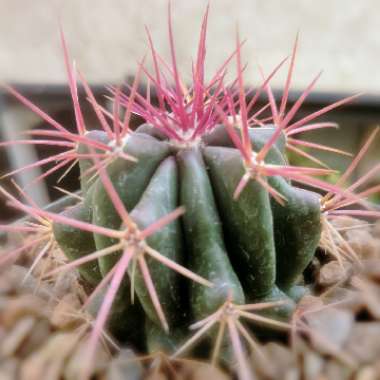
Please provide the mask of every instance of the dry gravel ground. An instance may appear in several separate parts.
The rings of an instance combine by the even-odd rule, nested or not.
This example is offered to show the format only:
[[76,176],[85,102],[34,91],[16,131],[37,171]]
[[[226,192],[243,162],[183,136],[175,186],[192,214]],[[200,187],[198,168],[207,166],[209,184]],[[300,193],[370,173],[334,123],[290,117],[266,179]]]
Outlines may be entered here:
[[[360,264],[345,262],[341,265],[327,252],[319,252],[313,262],[305,272],[306,282],[313,284],[312,295],[305,296],[298,306],[292,322],[294,326],[306,326],[302,334],[296,328],[290,332],[288,343],[271,342],[260,345],[260,350],[249,357],[255,379],[316,380],[328,379],[337,380],[351,379],[370,380],[380,379],[380,223],[359,229],[352,228],[360,222],[350,218],[337,219],[337,226],[345,229],[345,238],[355,250],[360,260]],[[27,257],[10,265],[1,272],[0,279],[0,380],[75,380],[80,378],[81,361],[92,322],[92,316],[80,311],[86,292],[75,273],[65,273],[50,281],[41,281],[42,274],[63,260],[60,251],[42,260],[31,275],[24,281],[31,259]],[[208,379],[217,380],[231,379],[230,375],[205,363],[189,360],[168,361],[166,357],[158,354],[150,358],[138,358],[130,349],[115,347],[108,337],[104,336],[106,344],[98,349],[93,371],[95,380],[148,379]]]

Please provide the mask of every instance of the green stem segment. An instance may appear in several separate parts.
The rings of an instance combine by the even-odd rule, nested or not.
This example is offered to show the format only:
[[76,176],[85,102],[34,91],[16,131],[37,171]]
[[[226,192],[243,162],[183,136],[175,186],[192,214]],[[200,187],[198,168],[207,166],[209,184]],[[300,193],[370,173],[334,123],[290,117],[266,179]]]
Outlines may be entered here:
[[221,222],[217,210],[209,177],[200,151],[195,150],[184,150],[178,153],[177,158],[179,162],[181,179],[180,202],[186,206],[186,212],[183,218],[188,256],[188,266],[192,270],[213,283],[214,287],[208,287],[195,283],[191,283],[190,292],[191,307],[195,318],[201,319],[215,311],[229,299],[236,303],[244,303],[244,294],[238,278],[231,265],[224,242]]
[[273,222],[269,196],[266,190],[256,181],[250,181],[237,200],[233,198],[234,191],[245,172],[240,154],[235,149],[219,147],[207,147],[204,151],[206,162],[209,167],[211,179],[225,228],[227,245],[230,256],[234,258],[235,269],[241,279],[248,298],[256,298],[263,297],[270,293],[274,285],[275,279],[275,246],[273,232]]
[[[133,219],[142,230],[176,209],[178,202],[178,183],[177,166],[173,157],[168,157],[160,164],[138,203],[131,213]],[[181,300],[181,277],[177,273],[141,251],[146,261],[162,307],[170,326],[176,325],[184,318],[183,307]],[[181,265],[183,261],[182,233],[180,221],[176,219],[146,239],[147,244],[162,255]],[[128,271],[134,282],[135,290],[147,316],[151,320],[160,325],[156,311],[153,305],[141,272],[137,263],[135,271],[132,265]]]

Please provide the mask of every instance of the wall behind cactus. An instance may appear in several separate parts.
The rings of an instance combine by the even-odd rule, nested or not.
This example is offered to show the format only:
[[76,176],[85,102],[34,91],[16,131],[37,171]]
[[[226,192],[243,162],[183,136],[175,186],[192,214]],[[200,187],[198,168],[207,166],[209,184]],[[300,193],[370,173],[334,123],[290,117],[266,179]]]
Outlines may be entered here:
[[[285,0],[211,0],[208,54],[210,72],[218,65],[234,46],[235,28],[238,23],[242,37],[248,39],[245,49],[245,58],[251,62],[258,62],[268,70],[289,53],[297,31],[301,32],[300,50],[295,81],[295,88],[303,88],[321,68],[325,70],[317,89],[322,90],[355,92],[363,90],[373,93],[380,93],[380,73],[378,61],[380,54],[380,41],[379,24],[380,4],[378,0]],[[134,72],[136,63],[146,50],[144,24],[149,26],[159,50],[168,56],[166,13],[167,0],[0,0],[0,80],[33,83],[61,83],[65,80],[58,34],[58,19],[61,18],[72,55],[89,80],[96,82],[115,82]],[[207,2],[203,0],[172,0],[179,64],[186,69],[190,64],[190,53],[194,55],[201,16]],[[252,82],[259,79],[256,69],[247,71],[247,78]]]

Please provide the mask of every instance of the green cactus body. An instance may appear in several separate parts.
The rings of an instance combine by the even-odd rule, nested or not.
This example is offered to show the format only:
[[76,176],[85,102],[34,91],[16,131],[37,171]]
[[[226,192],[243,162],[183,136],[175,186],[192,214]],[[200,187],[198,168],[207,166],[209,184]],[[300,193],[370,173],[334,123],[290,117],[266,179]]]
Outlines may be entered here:
[[[196,145],[180,147],[165,139],[161,133],[149,125],[143,125],[125,139],[124,151],[136,158],[137,163],[118,158],[107,166],[107,173],[126,208],[141,230],[179,206],[185,206],[186,213],[147,239],[149,246],[213,283],[214,287],[207,287],[182,278],[178,274],[159,263],[148,258],[147,262],[169,325],[180,336],[187,331],[188,323],[212,314],[229,299],[236,305],[244,302],[288,298],[283,292],[289,292],[313,256],[320,237],[320,208],[318,195],[295,187],[282,177],[269,177],[268,182],[288,200],[284,206],[278,204],[258,182],[252,178],[238,198],[234,199],[233,194],[245,170],[240,152],[235,148],[224,127],[218,125]],[[99,178],[92,183],[82,185],[86,215],[73,212],[77,209],[83,209],[83,203],[70,211],[73,218],[92,220],[93,224],[119,230],[121,221]],[[94,235],[56,224],[54,230],[57,240],[69,259],[81,257],[96,249],[102,249],[114,243],[113,239],[100,235]],[[129,268],[123,287],[125,294],[130,284],[130,276],[135,273],[134,282],[136,297],[144,310],[148,346],[157,348],[160,341],[165,340],[164,346],[172,346],[172,342],[166,341],[142,278],[138,265]],[[85,266],[81,271],[84,279],[94,284],[112,268],[118,258],[117,254],[99,259],[98,265]],[[259,150],[276,130],[270,126],[265,128],[250,128],[249,133],[255,151]],[[285,137],[281,135],[266,157],[266,162],[274,164],[287,163],[284,155]],[[98,133],[93,138],[106,141],[105,136]],[[81,170],[88,170],[88,161],[81,165]],[[271,312],[281,314],[285,309],[278,308]],[[130,306],[130,300],[125,299],[125,304]],[[74,240],[79,242],[73,250]]]
[[[53,229],[54,235],[56,240],[64,252],[68,259],[73,260],[83,257],[90,254],[96,250],[92,233],[79,230],[69,226],[61,224],[54,224]],[[62,212],[64,216],[85,222],[90,222],[92,216],[90,207],[82,201],[76,205],[67,209]],[[79,271],[84,280],[88,282],[90,285],[94,286],[102,279],[97,262],[90,262],[80,266]]]
[[[177,166],[174,157],[168,157],[160,164],[149,183],[140,200],[131,213],[131,216],[141,229],[147,227],[176,208],[178,203],[178,181]],[[181,305],[181,280],[183,279],[172,270],[152,259],[148,257],[147,259],[153,282],[156,284],[156,289],[162,300],[162,307],[171,327],[177,325],[185,316],[183,312],[184,308]],[[147,242],[150,247],[176,262],[182,264],[184,255],[183,248],[183,239],[180,221],[176,220],[170,224],[157,231],[154,235],[147,238]],[[159,324],[155,310],[148,295],[145,284],[137,267],[135,270],[135,288],[136,292],[148,318]],[[131,276],[134,268],[130,267]]]
[[191,283],[190,298],[193,314],[196,319],[202,319],[213,312],[230,297],[236,303],[244,303],[244,294],[238,278],[232,267],[224,242],[221,222],[214,198],[211,182],[208,176],[201,152],[197,149],[182,150],[177,154],[180,170],[181,183],[180,202],[186,206],[186,212],[183,218],[186,241],[186,246],[188,250],[188,267],[213,283],[214,287],[210,288],[195,283]]
[[[82,191],[85,193],[89,190],[93,181],[93,176],[97,174],[90,170],[93,166],[93,160],[89,157],[83,157],[79,160],[80,176],[80,182]],[[107,144],[109,143],[109,139],[107,135],[102,131],[97,130],[93,130],[86,133],[87,138],[96,142]],[[78,144],[77,153],[80,155],[90,155],[91,151],[89,147],[84,143]],[[94,153],[99,153],[102,152],[98,149],[94,148]]]

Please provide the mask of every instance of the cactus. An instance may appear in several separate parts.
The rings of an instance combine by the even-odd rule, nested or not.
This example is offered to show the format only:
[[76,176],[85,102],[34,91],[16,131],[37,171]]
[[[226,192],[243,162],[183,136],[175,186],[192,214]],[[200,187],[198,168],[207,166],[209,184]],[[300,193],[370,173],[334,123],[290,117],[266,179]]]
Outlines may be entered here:
[[[90,359],[108,318],[108,326],[119,340],[131,342],[141,350],[155,351],[162,350],[180,356],[206,334],[215,344],[211,354],[215,363],[220,356],[230,360],[228,344],[223,334],[228,331],[240,378],[249,378],[247,364],[242,354],[241,336],[253,347],[253,341],[247,327],[240,322],[240,317],[258,324],[252,331],[259,334],[268,328],[289,329],[288,319],[304,290],[297,284],[321,241],[326,245],[333,244],[326,236],[327,211],[358,202],[352,191],[357,188],[340,189],[347,176],[335,186],[314,177],[333,172],[326,168],[294,167],[288,163],[286,153],[288,148],[320,164],[322,163],[296,146],[303,145],[319,149],[336,150],[295,139],[296,133],[335,126],[332,122],[310,124],[316,117],[355,98],[350,96],[293,123],[293,118],[314,85],[316,78],[291,108],[285,113],[297,47],[297,39],[293,50],[283,97],[278,109],[269,85],[271,79],[283,65],[283,60],[253,93],[248,94],[244,86],[239,37],[237,36],[236,51],[207,83],[204,76],[205,46],[208,10],[203,19],[192,87],[187,89],[180,78],[176,62],[169,10],[169,37],[171,48],[171,64],[163,64],[148,33],[155,73],[151,75],[141,62],[135,81],[124,95],[119,88],[111,88],[114,108],[112,115],[99,105],[82,75],[81,80],[99,121],[100,130],[87,131],[79,104],[75,77],[62,33],[62,38],[78,133],[69,132],[13,89],[8,88],[15,96],[53,126],[54,131],[34,131],[42,144],[53,144],[58,141],[69,150],[29,166],[38,166],[56,160],[58,164],[39,178],[72,162],[80,162],[80,201],[59,213],[43,210],[34,205],[25,205],[0,187],[2,192],[14,206],[49,225],[49,239],[54,238],[70,262],[57,270],[65,270],[77,267],[83,279],[95,291],[90,299],[101,298],[89,348]],[[146,98],[137,91],[142,71],[154,85],[159,105],[151,103],[149,90]],[[225,84],[225,70],[232,58],[236,58],[237,75],[231,86]],[[146,120],[133,132],[128,126],[133,112]],[[268,105],[254,111],[259,95],[267,92]],[[328,193],[323,198],[316,192],[300,188],[295,183],[305,184]],[[23,231],[46,231],[36,224],[19,227]],[[189,338],[188,326],[197,321],[193,327],[200,329]],[[258,119],[268,108],[272,109],[270,117]],[[377,212],[369,211],[362,216],[378,216]],[[362,193],[367,195],[377,191],[376,187]],[[199,351],[209,353],[207,343]],[[348,171],[352,172],[357,164],[356,159]],[[120,118],[120,109],[124,109],[124,120]]]
[[[235,114],[227,116],[223,103],[234,103],[234,95],[221,87],[223,77],[217,76],[213,80],[219,88],[207,101],[203,73],[206,15],[202,27],[192,99],[185,101],[173,56],[174,94],[159,82],[160,74],[156,73],[155,83],[160,106],[155,108],[132,89],[129,97],[114,88],[114,131],[110,134],[105,131],[92,131],[84,134],[86,141],[78,143],[76,150],[81,172],[81,191],[83,200],[75,208],[64,211],[63,215],[102,228],[117,230],[125,228],[127,235],[134,235],[180,207],[184,207],[184,213],[144,240],[149,248],[143,247],[141,257],[132,260],[120,284],[123,292],[132,292],[145,315],[148,346],[157,347],[154,334],[161,339],[157,329],[178,331],[179,336],[184,336],[189,322],[205,318],[220,309],[227,301],[237,306],[249,303],[287,301],[287,306],[277,306],[269,315],[286,320],[294,306],[294,286],[313,256],[320,240],[321,226],[319,194],[296,187],[289,179],[305,179],[304,173],[321,174],[329,171],[322,169],[295,169],[288,165],[285,152],[286,137],[281,126],[267,125],[256,127],[250,127],[244,98],[239,41],[237,45],[240,120]],[[70,259],[79,259],[88,255],[90,251],[107,252],[98,261],[84,264],[79,269],[86,280],[94,284],[99,283],[99,272],[104,278],[123,257],[120,239],[97,233],[83,232],[56,221],[53,228],[55,239]],[[126,113],[137,112],[148,121],[133,132],[117,121],[120,105],[125,105]],[[150,254],[149,249],[184,267],[204,280],[187,281]],[[95,148],[97,143],[115,147],[129,157],[115,157],[106,164],[95,158],[100,151]],[[125,317],[132,315],[130,302],[124,299]],[[153,61],[157,63],[157,56],[152,46]],[[171,105],[171,112],[164,111],[165,104]],[[127,236],[126,241],[140,238]],[[170,29],[170,40],[173,45],[173,36]],[[250,166],[253,161],[259,170]],[[89,145],[87,140],[93,140],[95,144]],[[160,122],[148,122],[154,118]],[[170,103],[169,95],[175,99]]]

